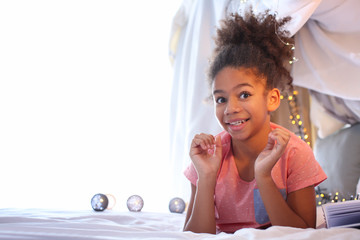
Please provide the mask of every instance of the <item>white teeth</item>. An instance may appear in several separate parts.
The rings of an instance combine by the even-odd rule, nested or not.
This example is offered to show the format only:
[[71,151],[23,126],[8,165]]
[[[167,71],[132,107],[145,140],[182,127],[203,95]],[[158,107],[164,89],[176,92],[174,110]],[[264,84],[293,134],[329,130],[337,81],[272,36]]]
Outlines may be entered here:
[[238,121],[235,122],[229,123],[231,125],[239,125],[244,123],[245,122],[247,121],[245,120],[242,120]]

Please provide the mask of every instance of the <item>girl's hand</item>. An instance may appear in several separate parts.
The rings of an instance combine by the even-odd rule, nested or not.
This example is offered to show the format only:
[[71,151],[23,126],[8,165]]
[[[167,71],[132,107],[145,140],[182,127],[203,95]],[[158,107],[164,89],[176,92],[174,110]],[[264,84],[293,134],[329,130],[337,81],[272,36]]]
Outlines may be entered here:
[[190,156],[195,167],[197,171],[199,178],[204,177],[216,177],[218,171],[220,167],[222,158],[222,150],[221,137],[217,135],[215,139],[213,135],[203,134],[197,134],[193,139],[191,145],[190,152]]
[[269,133],[268,138],[268,142],[264,150],[260,153],[255,162],[255,177],[271,177],[271,171],[272,169],[283,153],[287,145],[290,138],[290,134],[282,128],[278,128]]

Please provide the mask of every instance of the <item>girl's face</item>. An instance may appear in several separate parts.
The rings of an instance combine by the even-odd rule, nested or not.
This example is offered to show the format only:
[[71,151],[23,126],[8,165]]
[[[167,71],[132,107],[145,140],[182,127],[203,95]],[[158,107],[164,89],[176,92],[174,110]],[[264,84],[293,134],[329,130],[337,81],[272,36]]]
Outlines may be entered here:
[[243,141],[256,136],[266,136],[266,140],[270,129],[269,123],[270,121],[270,112],[275,110],[278,106],[278,105],[274,107],[274,101],[280,95],[279,90],[275,89],[266,91],[265,85],[267,80],[263,79],[260,79],[255,75],[251,69],[225,67],[215,77],[212,87],[217,120],[224,129],[235,139]]

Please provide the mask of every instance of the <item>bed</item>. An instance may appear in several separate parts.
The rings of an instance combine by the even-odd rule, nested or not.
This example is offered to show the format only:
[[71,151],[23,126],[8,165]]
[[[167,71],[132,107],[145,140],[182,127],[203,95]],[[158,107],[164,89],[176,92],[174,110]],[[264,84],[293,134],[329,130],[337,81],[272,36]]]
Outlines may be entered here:
[[261,239],[325,239],[329,240],[350,239],[359,239],[360,233],[360,229],[350,228],[336,228],[326,229],[321,207],[318,207],[317,229],[298,229],[294,228],[273,226],[265,230],[251,229],[242,229],[232,234],[221,233],[217,235],[203,234],[197,234],[190,232],[182,232],[182,225],[186,214],[170,213],[138,212],[125,212],[112,210],[108,210],[101,212],[97,212],[90,210],[72,211],[37,209],[0,209],[0,239],[100,239],[195,239]]

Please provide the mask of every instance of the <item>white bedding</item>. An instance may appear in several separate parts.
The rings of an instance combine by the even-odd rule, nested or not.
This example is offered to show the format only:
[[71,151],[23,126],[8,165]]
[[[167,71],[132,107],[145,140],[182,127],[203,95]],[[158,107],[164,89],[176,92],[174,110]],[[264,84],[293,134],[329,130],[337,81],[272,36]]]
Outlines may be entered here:
[[185,215],[172,213],[130,212],[109,211],[99,212],[95,212],[91,210],[77,211],[43,210],[44,209],[0,209],[0,239],[99,239],[196,239],[261,239],[291,239],[295,240],[300,239],[324,239],[328,240],[353,239],[359,239],[360,235],[360,230],[351,228],[336,228],[328,229],[324,228],[316,229],[299,229],[287,227],[271,227],[265,230],[249,229],[242,229],[233,234],[221,233],[217,235],[203,234],[197,234],[190,232],[182,232],[182,227]]

